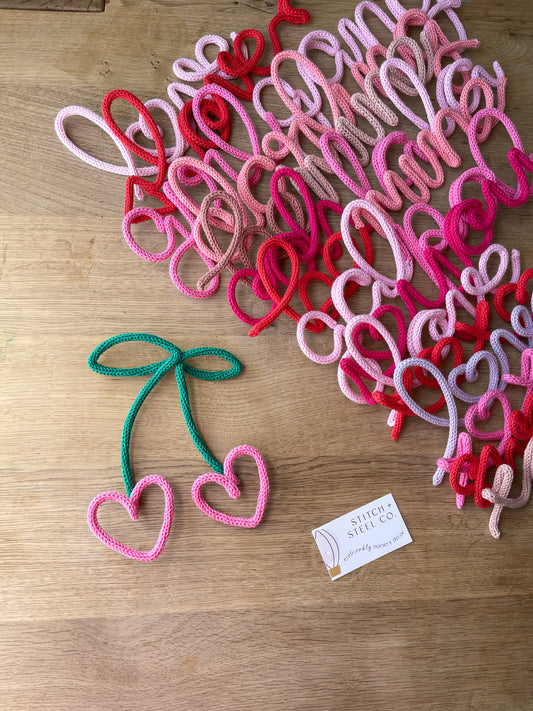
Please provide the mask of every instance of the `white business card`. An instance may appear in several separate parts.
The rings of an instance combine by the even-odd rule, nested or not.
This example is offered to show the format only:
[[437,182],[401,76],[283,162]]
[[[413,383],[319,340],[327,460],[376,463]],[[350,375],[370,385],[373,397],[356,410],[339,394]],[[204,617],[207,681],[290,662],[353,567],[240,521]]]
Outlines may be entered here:
[[332,580],[336,579],[412,542],[411,537],[392,494],[388,494],[311,531]]

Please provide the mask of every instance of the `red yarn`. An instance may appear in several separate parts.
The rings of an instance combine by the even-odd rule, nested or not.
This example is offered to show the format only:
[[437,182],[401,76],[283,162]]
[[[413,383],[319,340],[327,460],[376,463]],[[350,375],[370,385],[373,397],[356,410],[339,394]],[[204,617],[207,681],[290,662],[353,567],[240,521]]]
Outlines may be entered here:
[[[333,301],[331,297],[327,298],[318,309],[313,305],[307,292],[307,288],[310,282],[319,281],[325,284],[330,290],[334,280],[332,277],[317,270],[311,270],[303,273],[298,282],[298,292],[303,305],[307,311],[312,311],[319,310],[325,313],[329,313],[336,321],[339,316],[338,312],[333,306]],[[345,292],[345,295],[348,296],[348,289],[350,289],[350,295],[356,291],[351,286],[359,287],[359,285],[352,282],[347,285],[348,287]],[[325,326],[323,322],[321,332]]]
[[511,314],[506,309],[503,302],[505,297],[509,294],[514,293],[517,304],[522,305],[527,304],[530,298],[527,291],[527,283],[533,276],[533,269],[528,269],[520,277],[517,283],[509,283],[500,285],[494,296],[494,302],[495,308],[499,316],[504,320],[509,323],[511,322]]
[[[273,308],[261,321],[253,326],[248,335],[253,338],[258,335],[276,320],[279,315],[284,312],[297,322],[301,317],[288,305],[296,290],[299,277],[299,260],[296,250],[284,240],[276,237],[267,240],[260,245],[257,256],[257,268],[265,289],[273,301]],[[285,251],[291,262],[291,271],[290,280],[284,295],[280,297],[271,281],[266,268],[266,260],[268,250],[279,248]],[[317,332],[319,328],[308,323],[309,330]]]
[[[452,367],[454,368],[463,363],[463,349],[461,344],[456,337],[448,337],[440,339],[434,346],[422,350],[417,357],[427,360],[440,369],[448,354],[448,348],[453,352],[453,362]],[[415,366],[414,371],[417,379],[424,385],[431,388],[439,388],[439,384],[434,377],[425,374],[423,368]],[[442,401],[442,408],[446,402],[443,395],[440,401]],[[446,348],[446,355],[442,354]]]
[[[496,448],[491,445],[485,445],[482,450],[479,459],[473,453],[466,453],[456,458],[450,470],[450,483],[454,491],[458,494],[465,496],[472,494],[474,495],[476,505],[481,508],[487,508],[491,506],[491,502],[483,498],[482,491],[485,488],[491,488],[485,477],[488,469],[494,466],[497,467],[504,463],[504,461]],[[469,465],[468,475],[472,482],[465,485],[461,485],[459,479],[463,465]]]
[[[342,274],[335,266],[333,262],[342,256],[342,248],[336,257],[337,250],[334,248],[343,240],[342,233],[338,232],[331,234],[326,241],[322,250],[322,254],[325,266],[330,275],[335,278]],[[363,253],[352,234],[352,242],[356,250],[360,252],[369,265],[373,266],[374,256],[373,248],[370,236],[370,228],[365,225],[358,229],[363,243]],[[355,261],[353,266],[356,267]]]
[[291,24],[298,25],[309,23],[310,17],[309,12],[303,9],[291,7],[291,0],[278,0],[277,13],[269,24],[268,31],[275,55],[282,51],[281,45],[277,33],[277,28],[283,21]]
[[455,335],[464,340],[470,341],[475,340],[476,342],[474,353],[483,349],[485,342],[490,341],[491,332],[489,328],[490,307],[488,301],[483,300],[477,303],[475,321],[473,325],[458,321],[455,324]]
[[[102,116],[115,136],[133,153],[149,164],[157,166],[158,170],[155,180],[150,181],[138,176],[129,176],[126,181],[125,188],[125,194],[124,215],[128,214],[133,207],[134,193],[134,186],[140,185],[146,193],[160,201],[164,206],[157,208],[157,212],[162,215],[167,215],[175,211],[175,206],[160,189],[165,179],[167,168],[167,162],[163,140],[157,125],[149,111],[141,101],[131,92],[124,90],[115,90],[108,93],[102,101]],[[111,113],[111,105],[117,99],[122,99],[134,107],[144,119],[150,131],[150,138],[154,141],[157,152],[155,156],[129,138],[118,126]],[[142,222],[151,218],[145,216],[140,216],[132,222]]]
[[[254,85],[251,75],[265,76],[270,74],[270,66],[257,66],[265,50],[265,39],[259,30],[249,29],[238,33],[234,40],[234,54],[228,51],[221,51],[217,56],[217,65],[224,73],[233,78],[241,79],[245,87],[244,90],[229,80],[215,74],[209,74],[204,79],[204,85],[215,83],[223,87],[240,99],[248,101],[252,100]],[[256,48],[251,57],[247,58],[243,52],[244,40],[251,38],[256,40]]]
[[[261,32],[254,29],[245,29],[238,33],[234,40],[233,46],[234,52],[222,51],[217,55],[217,65],[226,74],[232,78],[241,80],[244,85],[244,89],[233,82],[218,75],[211,74],[204,77],[204,85],[215,83],[225,88],[239,99],[252,101],[254,86],[252,75],[261,76],[270,76],[270,65],[262,67],[258,64],[264,52],[265,40]],[[219,132],[224,141],[229,141],[231,131],[229,111],[225,101],[218,96],[203,100],[200,107],[202,117],[214,131]],[[306,24],[310,19],[310,14],[305,10],[291,7],[290,0],[278,0],[277,13],[269,23],[268,32],[272,45],[274,55],[282,51],[276,28],[283,22],[297,25]],[[178,123],[182,135],[199,157],[203,159],[207,150],[217,147],[213,142],[199,135],[194,129],[192,120],[192,99],[185,103],[178,116]],[[251,57],[246,58],[243,51],[244,41],[251,38],[256,40],[256,48]],[[209,124],[207,118],[209,113],[216,116],[216,128]],[[213,102],[218,105],[214,109]]]
[[[219,96],[215,95],[210,98],[205,97],[200,106],[200,110],[202,117],[208,126],[214,131],[219,133],[223,140],[228,141],[231,133],[229,109],[225,101]],[[214,142],[198,134],[194,129],[195,123],[192,111],[192,100],[185,103],[178,115],[178,126],[183,137],[202,160],[208,149],[217,147]]]

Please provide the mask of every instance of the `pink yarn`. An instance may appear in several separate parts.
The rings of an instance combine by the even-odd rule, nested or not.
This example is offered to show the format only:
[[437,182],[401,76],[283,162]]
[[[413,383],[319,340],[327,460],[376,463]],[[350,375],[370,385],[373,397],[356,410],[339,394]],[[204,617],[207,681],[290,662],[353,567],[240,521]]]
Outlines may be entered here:
[[[513,122],[499,109],[488,107],[477,112],[470,122],[468,133],[469,144],[472,155],[477,164],[481,169],[490,170],[481,152],[477,134],[478,123],[486,117],[490,117],[502,123],[506,129],[512,142],[514,148],[518,149],[523,154],[524,150],[521,138]],[[496,177],[496,183],[500,187],[510,196],[515,196],[515,191]],[[496,175],[491,171],[491,176]]]
[[[167,540],[172,523],[174,510],[174,499],[171,486],[163,477],[155,475],[149,475],[140,480],[135,486],[130,497],[120,493],[112,491],[104,492],[96,496],[89,505],[87,517],[88,524],[93,534],[107,546],[127,557],[140,561],[147,562],[155,560],[162,552]],[[97,512],[100,505],[107,501],[114,501],[122,505],[127,511],[132,520],[138,520],[138,510],[140,497],[144,489],[152,484],[161,488],[164,494],[165,505],[162,525],[155,546],[148,552],[138,551],[127,546],[105,532],[101,527],[97,519]]]
[[402,355],[394,338],[390,332],[378,319],[373,316],[367,315],[360,315],[353,318],[348,322],[345,332],[345,339],[348,352],[355,363],[359,365],[363,372],[367,374],[378,383],[395,387],[394,379],[384,372],[380,366],[378,359],[362,355],[359,349],[357,340],[354,336],[354,331],[359,324],[369,325],[373,327],[376,331],[386,343],[389,349],[396,367],[402,360]]
[[[373,380],[371,376],[366,375],[359,365],[350,358],[347,350],[339,362],[337,373],[338,383],[341,391],[348,399],[357,404],[366,404],[371,406],[376,404],[369,389],[364,382],[364,378]],[[360,394],[355,393],[348,383],[347,377],[358,387]],[[374,392],[383,392],[384,386],[380,383],[376,383]]]
[[[176,60],[173,65],[173,72],[179,80],[187,82],[199,82],[203,81],[205,77],[211,74],[219,75],[227,79],[231,78],[220,69],[215,58],[211,63],[207,58],[205,54],[205,49],[210,45],[217,47],[219,52],[229,50],[229,45],[226,39],[218,35],[209,34],[202,37],[196,42],[195,49],[195,53],[196,61],[189,58],[180,58]],[[246,45],[243,45],[243,51],[247,56],[247,50]],[[231,33],[232,40],[236,35],[236,33]]]
[[[123,235],[126,242],[132,251],[145,260],[153,262],[165,261],[172,255],[176,247],[176,243],[174,231],[177,221],[173,216],[168,216],[164,217],[153,208],[138,207],[131,210],[125,217],[123,221]],[[131,232],[131,227],[140,215],[150,218],[154,223],[158,232],[162,234],[166,232],[167,242],[167,247],[161,253],[154,253],[146,251],[138,245]]]
[[456,315],[456,304],[465,309],[474,318],[476,314],[476,308],[465,296],[455,289],[452,289],[446,293],[445,302],[445,308],[431,309],[424,309],[418,312],[412,319],[408,327],[407,344],[408,350],[412,357],[417,357],[423,348],[423,334],[424,328],[427,324],[430,337],[436,343],[443,338],[453,336],[455,331]]
[[[197,91],[193,99],[192,107],[195,120],[199,128],[209,140],[213,141],[219,148],[228,154],[242,161],[246,161],[251,155],[256,155],[260,154],[260,142],[256,131],[252,121],[248,113],[239,99],[226,89],[216,84],[208,84]],[[205,123],[200,111],[200,105],[202,101],[206,96],[219,96],[234,108],[236,112],[243,122],[251,142],[252,154],[246,152],[236,148],[225,141]]]
[[496,503],[496,498],[501,499],[506,498],[510,491],[514,477],[513,469],[509,465],[503,464],[498,467],[495,474],[492,489],[484,489],[482,492],[482,497],[487,490],[494,494],[494,502],[489,521],[489,530],[492,536],[496,539],[500,538],[501,534],[499,527],[500,518],[504,508],[502,503]]
[[[269,483],[266,465],[262,456],[258,450],[248,445],[241,445],[231,450],[227,455],[224,462],[224,474],[217,474],[212,472],[201,475],[195,481],[192,488],[192,497],[195,504],[200,510],[208,516],[227,525],[248,528],[254,528],[260,523],[263,517],[269,493]],[[258,496],[256,510],[253,516],[248,518],[244,517],[230,516],[214,509],[204,500],[201,490],[203,485],[207,483],[215,483],[224,487],[230,498],[236,499],[240,497],[239,480],[234,473],[234,463],[237,457],[247,454],[255,459],[258,469],[260,488]]]
[[[341,231],[346,249],[357,265],[361,269],[373,279],[392,289],[390,293],[393,299],[397,295],[396,285],[399,280],[403,279],[410,280],[412,276],[412,258],[399,240],[396,232],[383,212],[374,205],[365,200],[358,199],[351,202],[346,206],[341,219]],[[352,219],[356,228],[362,227],[364,223],[363,215],[379,233],[383,235],[389,244],[394,257],[396,268],[396,277],[392,278],[385,276],[369,265],[362,255],[354,247],[350,235],[349,223]]]
[[[435,120],[435,111],[428,93],[417,75],[407,63],[399,59],[387,59],[381,66],[379,76],[387,95],[401,112],[405,116],[415,125],[422,130],[430,130]],[[389,78],[389,73],[393,67],[400,71],[408,77],[416,91],[422,100],[427,116],[427,121],[423,120],[408,107],[399,96],[396,90],[392,85]]]
[[357,268],[348,269],[341,273],[335,280],[332,286],[331,293],[332,298],[335,308],[347,323],[356,315],[352,312],[347,303],[345,297],[345,289],[348,282],[352,281],[364,286],[368,286],[372,284],[372,277],[362,269]]
[[502,376],[503,381],[508,384],[521,386],[526,388],[526,392],[525,397],[527,397],[533,389],[533,351],[531,348],[527,348],[522,352],[521,361],[521,372],[519,376],[504,372]]
[[[156,174],[158,169],[154,166],[147,166],[137,169],[132,154],[114,134],[101,116],[90,110],[80,106],[67,106],[57,114],[55,121],[55,128],[57,136],[66,148],[84,162],[100,170],[121,175],[131,175],[148,176]],[[126,166],[119,165],[98,159],[79,148],[68,136],[64,124],[68,117],[81,116],[103,129],[116,145],[126,162]],[[143,193],[141,187],[136,185],[136,197],[141,200]]]
[[[224,88],[215,84],[198,89],[177,83],[168,88],[178,109],[183,105],[181,94],[193,97],[192,112],[199,130],[217,146],[206,151],[204,161],[180,156],[187,146],[177,131],[174,109],[153,99],[146,108],[165,110],[174,128],[173,146],[164,148],[167,160],[175,156],[163,190],[176,206],[177,217],[164,217],[149,208],[134,208],[123,222],[124,237],[131,249],[148,262],[170,260],[169,272],[178,289],[195,298],[204,298],[217,290],[223,270],[234,272],[228,291],[231,308],[258,333],[283,310],[298,321],[297,340],[307,356],[321,364],[337,362],[340,389],[353,401],[374,404],[370,387],[376,392],[395,386],[401,395],[396,373],[407,353],[416,356],[422,349],[426,325],[433,342],[454,334],[458,305],[476,318],[475,300],[482,301],[502,283],[511,265],[511,281],[520,274],[520,256],[492,243],[494,223],[499,203],[510,206],[522,205],[532,192],[533,156],[525,156],[519,134],[505,115],[505,76],[496,62],[493,76],[461,54],[478,46],[477,40],[469,40],[453,9],[460,5],[459,0],[422,1],[421,7],[407,10],[398,0],[386,0],[388,13],[370,1],[359,3],[352,20],[342,20],[337,27],[351,54],[344,49],[336,36],[320,30],[307,34],[296,52],[291,50],[275,55],[271,77],[257,83],[253,96],[254,107],[272,130],[262,140],[242,103]],[[281,252],[291,255],[293,287],[302,269],[312,271],[323,249],[319,243],[319,215],[314,199],[339,201],[330,179],[333,174],[356,195],[341,217],[341,237],[356,266],[333,281],[331,299],[346,326],[321,311],[312,310],[300,317],[277,292],[289,283],[281,266]],[[458,385],[458,376],[475,377],[478,362],[484,358],[490,365],[489,392],[473,403],[466,417],[466,428],[479,438],[475,423],[498,398],[509,415],[504,390],[509,367],[500,341],[509,337],[495,332],[491,340],[496,356],[480,351],[442,387],[449,409],[449,418],[424,418],[451,429],[446,455],[434,478],[441,479],[454,453],[450,450],[462,423],[448,399],[465,395]],[[216,93],[243,121],[251,143],[245,151],[222,140],[201,115],[201,102]],[[445,216],[427,205],[433,191],[444,184],[444,166],[459,167],[462,158],[448,140],[457,126],[466,133],[477,168],[465,172],[450,190],[450,211]],[[358,228],[369,222],[390,245],[397,270],[392,278],[377,270],[356,249],[350,233],[350,223]],[[517,187],[505,185],[488,166],[479,148],[499,120],[505,124],[513,144],[508,159],[517,177]],[[204,55],[208,43],[226,53],[229,43],[217,35],[207,35],[195,47],[196,60],[180,59],[175,64],[176,77],[184,81],[201,81],[208,73],[228,77]],[[132,234],[131,225],[139,219],[149,218],[168,243],[157,253],[141,249]],[[240,281],[272,306],[268,316],[256,319],[243,312],[236,301],[236,287]],[[355,315],[345,300],[345,286],[351,279],[371,289],[373,306],[369,315]],[[179,262],[193,248],[209,268],[193,290],[178,277]],[[305,344],[305,328],[312,323],[333,330],[333,351],[321,357]],[[288,247],[268,251],[258,270],[247,257],[252,240],[267,240],[272,236]],[[533,319],[526,308],[519,304],[510,320],[516,334],[533,344]],[[271,83],[289,112],[289,118],[278,119],[261,104],[261,90]],[[378,320],[384,311],[400,311],[386,299],[403,299],[412,320],[397,319],[397,338]],[[290,58],[306,84],[306,91],[294,88],[280,76],[280,65]],[[129,152],[118,144],[127,166],[99,162],[96,167],[134,175],[154,167],[137,169]],[[415,288],[411,282],[415,260],[436,287],[436,296]],[[389,47],[382,47],[363,18],[369,13],[391,34]],[[326,77],[307,56],[309,51],[326,53],[333,62],[334,72]],[[265,204],[258,201],[252,190],[264,173],[270,174],[271,196]],[[396,126],[401,113],[420,130],[414,142],[404,132],[388,130]],[[418,235],[412,223],[420,211],[434,219],[435,227]],[[485,201],[461,198],[465,182],[478,182]],[[363,346],[363,330],[388,344],[384,351],[370,351]],[[346,66],[362,89],[351,97],[341,84]],[[449,40],[435,20],[444,12],[455,27],[457,38]],[[373,147],[372,164],[382,189],[373,191],[364,171]],[[402,209],[404,198],[412,203],[400,226],[393,223],[388,211]],[[150,134],[143,116],[125,132],[133,141],[139,132]],[[386,163],[394,145],[403,147],[395,172]],[[424,110],[420,116],[407,105],[404,96],[419,96]],[[229,246],[223,249],[214,238],[213,226],[229,234]],[[486,438],[500,439],[500,450],[511,433],[506,429],[484,434]],[[308,155],[300,142],[302,136],[319,148],[322,155]],[[238,490],[232,474],[220,482],[232,496]],[[297,160],[297,171],[277,165],[291,154]],[[437,85],[435,105],[425,87],[434,75]],[[447,256],[450,248],[463,264],[458,268]],[[489,276],[488,264],[494,254],[500,261]],[[199,186],[205,189],[203,201],[191,197]],[[332,251],[327,271],[335,277],[334,258]],[[362,131],[360,118],[366,119],[372,130]],[[415,27],[421,30],[416,42],[411,36]],[[176,247],[176,230],[185,240]],[[391,410],[391,424],[401,414]],[[301,200],[289,191],[289,182]],[[382,369],[381,360],[393,360]]]
[[[234,262],[240,260],[246,268],[251,268],[251,264],[247,254],[251,239],[245,237],[241,207],[237,200],[223,191],[214,191],[203,200],[200,213],[193,227],[193,237],[198,251],[203,257],[213,262],[214,266],[198,280],[197,286],[200,291],[205,289],[212,279],[226,268],[234,273],[238,270]],[[226,202],[231,209],[233,234],[230,243],[224,252],[215,238],[209,220],[209,208],[215,201]],[[205,244],[202,238],[202,232],[206,236],[209,246]]]
[[[492,489],[483,489],[482,496],[496,506],[512,508],[520,508],[526,505],[530,499],[531,493],[533,474],[531,462],[532,455],[529,442],[524,455],[524,463],[522,485],[522,489],[520,495],[515,498],[508,498],[508,491],[505,486],[505,478],[501,487],[493,486]],[[500,465],[503,467],[508,465]]]
[[169,265],[169,272],[172,282],[180,292],[192,298],[207,298],[216,292],[219,286],[220,278],[217,273],[212,277],[210,285],[201,289],[195,289],[185,284],[180,277],[178,273],[179,264],[184,255],[192,249],[199,255],[210,270],[215,269],[215,264],[210,260],[199,252],[193,236],[183,242],[174,253]]
[[302,65],[308,73],[312,75],[317,84],[321,87],[328,101],[334,123],[342,115],[331,89],[325,77],[318,67],[306,57],[293,50],[285,50],[274,57],[271,64],[271,72],[273,84],[279,96],[287,108],[295,118],[290,126],[289,136],[294,129],[301,130],[314,145],[319,146],[319,139],[313,131],[320,134],[329,129],[307,114],[298,106],[287,92],[279,76],[279,66],[283,61],[292,60],[298,65]]
[[[491,244],[487,248],[481,255],[479,260],[478,269],[471,267],[465,267],[461,273],[461,284],[465,293],[476,296],[480,300],[484,298],[490,293],[495,293],[496,289],[503,281],[509,265],[509,256],[508,252],[502,245],[496,244]],[[489,260],[493,255],[497,255],[499,259],[498,269],[495,275],[490,279],[487,270]]]
[[[464,432],[459,434],[457,442],[457,457],[461,456],[464,454],[472,454],[472,441],[470,435]],[[463,466],[460,475],[460,479],[459,479],[461,486],[466,486],[469,479],[467,466]],[[461,494],[456,494],[456,505],[460,510],[463,506],[465,501],[465,496]]]
[[[299,321],[297,327],[297,339],[302,352],[310,359],[319,364],[329,364],[338,361],[341,356],[345,329],[344,325],[338,324],[332,317],[325,313],[320,311],[309,311],[304,314]],[[320,321],[333,331],[334,346],[332,351],[327,355],[320,355],[314,352],[307,344],[305,338],[305,334],[307,323],[312,320],[316,320]]]
[[[149,111],[156,108],[164,112],[168,118],[171,124],[173,132],[173,146],[165,148],[165,155],[169,162],[182,155],[189,146],[183,138],[179,129],[176,112],[173,107],[166,102],[157,98],[146,100],[145,106]],[[125,135],[135,143],[135,137],[140,131],[146,138],[151,139],[150,130],[143,116],[139,114],[139,120],[133,123],[126,129]],[[156,149],[145,148],[145,150],[152,155],[157,156]]]

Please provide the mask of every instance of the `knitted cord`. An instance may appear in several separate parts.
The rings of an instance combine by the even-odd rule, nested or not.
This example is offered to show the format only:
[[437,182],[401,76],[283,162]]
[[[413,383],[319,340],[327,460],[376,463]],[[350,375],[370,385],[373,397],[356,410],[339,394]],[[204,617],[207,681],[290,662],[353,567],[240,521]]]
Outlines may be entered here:
[[[169,341],[149,334],[141,333],[126,333],[108,339],[100,344],[89,356],[88,365],[95,372],[116,377],[152,376],[139,393],[131,406],[123,426],[121,445],[121,460],[122,474],[127,495],[130,496],[134,488],[134,484],[129,453],[131,434],[136,417],[142,404],[148,395],[165,374],[174,368],[180,395],[180,402],[187,427],[196,447],[204,459],[215,471],[222,473],[223,467],[212,454],[202,439],[193,420],[185,377],[185,373],[201,380],[225,380],[236,376],[242,371],[242,364],[234,355],[223,349],[203,347],[183,351]],[[99,364],[99,358],[108,350],[118,343],[143,342],[159,346],[170,354],[166,359],[142,366],[125,368],[110,367]],[[231,369],[216,371],[199,369],[187,363],[189,359],[204,355],[213,356],[223,359],[232,365]]]

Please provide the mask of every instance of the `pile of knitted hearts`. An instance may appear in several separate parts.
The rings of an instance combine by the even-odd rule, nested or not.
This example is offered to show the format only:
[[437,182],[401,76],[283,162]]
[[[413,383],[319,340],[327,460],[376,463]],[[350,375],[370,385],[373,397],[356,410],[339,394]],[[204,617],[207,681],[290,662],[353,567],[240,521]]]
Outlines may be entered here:
[[[519,133],[505,111],[506,77],[496,61],[492,74],[464,54],[479,47],[478,40],[469,38],[456,12],[461,0],[422,0],[419,8],[406,9],[398,0],[385,0],[386,9],[366,0],[356,6],[353,19],[341,18],[337,34],[315,29],[300,40],[297,50],[282,49],[275,30],[282,21],[297,25],[309,22],[309,13],[282,0],[267,31],[274,55],[268,66],[263,59],[268,44],[260,30],[246,30],[231,35],[233,47],[220,35],[207,35],[196,42],[196,59],[181,58],[173,64],[177,80],[168,86],[170,101],[153,99],[143,102],[128,91],[116,90],[104,97],[101,115],[75,105],[63,109],[56,118],[56,133],[67,148],[94,167],[126,176],[123,236],[130,248],[145,261],[168,262],[171,281],[186,296],[205,299],[217,291],[226,271],[229,306],[255,337],[284,314],[294,320],[301,350],[318,364],[336,364],[341,391],[355,403],[389,408],[393,439],[397,439],[407,417],[416,416],[449,429],[448,444],[433,479],[437,485],[447,473],[460,507],[468,496],[481,508],[492,507],[490,531],[499,537],[498,521],[502,508],[523,505],[529,496],[530,467],[524,459],[522,494],[509,499],[518,457],[524,456],[533,433],[529,376],[533,328],[527,285],[533,272],[521,269],[520,254],[494,241],[494,224],[500,208],[519,208],[530,198],[533,157],[526,154]],[[76,115],[91,120],[109,135],[122,154],[125,166],[99,160],[78,148],[67,135],[64,122]],[[504,183],[487,163],[481,149],[499,122],[505,127],[513,144],[506,157],[516,178],[516,187]],[[445,185],[447,169],[458,169],[464,160],[451,140],[462,131],[468,139],[468,157],[474,165],[449,184],[449,209],[443,213],[428,204],[437,189]],[[150,220],[167,245],[158,253],[145,250],[134,236],[134,225]],[[205,271],[194,286],[186,285],[182,258],[192,250],[205,263]],[[117,100],[129,102],[139,119],[122,131],[112,113]],[[326,356],[314,352],[305,337],[332,330],[333,348]],[[375,268],[374,255],[386,242],[391,250],[395,271],[388,275]],[[496,400],[502,404],[504,425],[487,432],[475,423],[487,419]],[[242,287],[270,308],[265,316],[246,312],[242,306]],[[477,380],[480,366],[489,370],[488,387],[475,394],[460,386]],[[319,308],[314,306],[308,293],[318,281],[331,291]],[[521,374],[514,374],[502,342],[521,354]],[[369,15],[389,37],[388,47],[378,41],[367,23]],[[522,389],[521,405],[514,409],[505,390],[509,384]],[[358,313],[353,304],[366,290],[372,305],[368,313]],[[298,84],[280,75],[289,62],[297,69]],[[423,407],[424,391],[442,389],[437,401]],[[171,129],[165,134],[153,115],[162,110]],[[319,68],[321,54],[335,67],[331,77]],[[488,329],[491,311],[503,318],[502,328]],[[414,225],[421,217],[435,226],[420,232]],[[480,192],[480,198],[463,197],[472,182]],[[219,49],[215,61],[206,59],[207,46]],[[156,208],[140,204],[146,195],[160,203]],[[268,199],[259,199],[266,175],[269,185]],[[391,168],[392,153],[400,147],[396,170]],[[143,148],[139,134],[153,142],[153,148]],[[425,286],[413,284],[417,272],[424,276]],[[457,320],[457,308],[466,311],[466,320]],[[410,203],[399,221],[393,217]],[[517,303],[509,312],[508,301],[514,297]],[[475,454],[476,440],[485,445]],[[411,109],[416,98],[420,113]],[[447,407],[448,417],[436,415]],[[242,147],[245,134],[251,146]],[[409,127],[398,131],[400,120]],[[497,270],[488,274],[496,258]],[[373,231],[382,237],[376,245]]]

